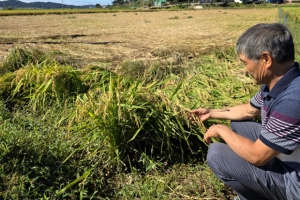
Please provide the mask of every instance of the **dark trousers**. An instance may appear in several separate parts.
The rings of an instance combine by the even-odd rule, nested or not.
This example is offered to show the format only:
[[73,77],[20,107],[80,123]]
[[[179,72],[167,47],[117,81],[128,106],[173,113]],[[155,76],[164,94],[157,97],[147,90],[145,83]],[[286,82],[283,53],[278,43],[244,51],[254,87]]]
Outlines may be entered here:
[[[234,190],[241,200],[262,200],[266,199],[273,200],[283,200],[287,199],[285,189],[284,173],[285,171],[283,164],[279,159],[275,158],[263,166],[258,167],[251,164],[236,154],[227,144],[221,143],[212,143],[209,148],[207,156],[207,162],[210,168],[221,181]],[[261,124],[251,121],[238,121],[230,123],[233,131],[248,138],[253,141],[256,141],[261,131]]]

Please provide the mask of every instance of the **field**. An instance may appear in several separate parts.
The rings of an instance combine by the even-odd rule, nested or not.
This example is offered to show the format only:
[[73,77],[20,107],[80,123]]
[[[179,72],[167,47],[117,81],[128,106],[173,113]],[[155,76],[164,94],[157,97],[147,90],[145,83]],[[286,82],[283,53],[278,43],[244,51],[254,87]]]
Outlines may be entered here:
[[0,16],[0,195],[0,199],[204,199],[233,199],[233,192],[214,177],[205,163],[206,145],[202,139],[203,133],[212,123],[228,123],[215,120],[193,124],[187,118],[186,112],[196,107],[224,107],[247,101],[258,90],[250,78],[245,76],[234,50],[236,40],[241,33],[254,24],[262,22],[278,22],[278,8],[269,8],[228,9],[218,8],[193,11],[189,10],[173,11],[98,13],[90,14],[60,14]]
[[7,56],[13,47],[20,46],[61,53],[61,59],[71,64],[78,65],[84,65],[92,63],[112,63],[115,67],[127,60],[140,60],[151,61],[161,59],[156,55],[164,51],[169,51],[171,56],[176,57],[173,52],[177,52],[185,57],[193,58],[209,52],[214,49],[217,49],[234,45],[237,38],[246,28],[259,22],[273,22],[277,20],[277,9],[268,8],[270,9],[217,9],[190,11],[186,10],[182,11],[131,12],[84,14],[50,15],[24,16],[2,16],[0,22],[0,63]]

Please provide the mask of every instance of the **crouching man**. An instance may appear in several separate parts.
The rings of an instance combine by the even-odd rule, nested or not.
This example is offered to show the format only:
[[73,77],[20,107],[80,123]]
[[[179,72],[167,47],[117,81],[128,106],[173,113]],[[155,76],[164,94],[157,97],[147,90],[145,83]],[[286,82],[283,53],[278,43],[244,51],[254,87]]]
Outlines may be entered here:
[[[201,108],[191,111],[195,118],[204,121],[210,118],[231,120],[231,129],[224,125],[218,124],[211,126],[205,134],[204,138],[206,142],[210,144],[207,156],[207,162],[210,168],[220,180],[235,191],[240,199],[259,200],[263,199],[276,200],[300,200],[300,72],[298,63],[294,62],[295,58],[294,44],[292,36],[286,27],[277,23],[270,24],[258,24],[245,31],[237,41],[236,50],[248,74],[252,76],[256,83],[261,85],[260,90],[251,98],[249,103],[222,109],[211,109]],[[211,143],[211,138],[221,137],[226,143]],[[250,119],[261,114],[261,124]]]

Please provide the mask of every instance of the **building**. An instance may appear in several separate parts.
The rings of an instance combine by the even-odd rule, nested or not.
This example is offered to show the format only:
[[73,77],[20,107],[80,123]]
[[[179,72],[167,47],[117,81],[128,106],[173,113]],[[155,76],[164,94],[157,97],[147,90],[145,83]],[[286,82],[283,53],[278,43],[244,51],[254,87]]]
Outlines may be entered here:
[[154,3],[155,6],[161,6],[166,3],[166,0],[155,0]]

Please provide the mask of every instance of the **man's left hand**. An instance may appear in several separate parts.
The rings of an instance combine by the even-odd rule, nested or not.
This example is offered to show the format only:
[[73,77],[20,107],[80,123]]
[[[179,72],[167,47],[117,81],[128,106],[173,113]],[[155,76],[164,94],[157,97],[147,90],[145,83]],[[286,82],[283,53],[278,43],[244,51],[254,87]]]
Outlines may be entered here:
[[212,138],[222,137],[220,135],[221,131],[224,131],[226,129],[230,129],[226,126],[221,124],[216,124],[218,125],[214,125],[209,128],[205,134],[204,137],[205,142],[209,144],[212,142]]

